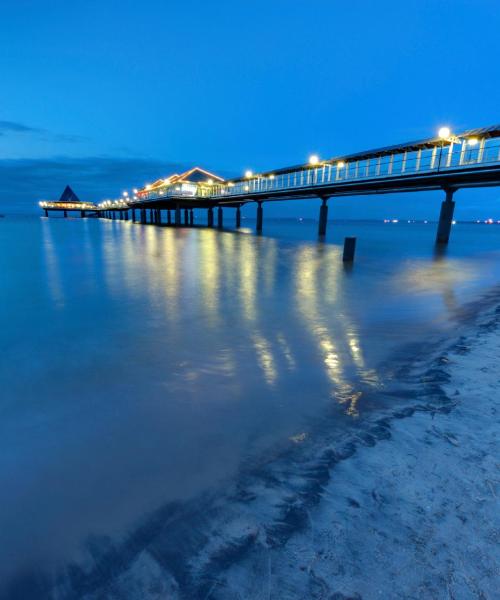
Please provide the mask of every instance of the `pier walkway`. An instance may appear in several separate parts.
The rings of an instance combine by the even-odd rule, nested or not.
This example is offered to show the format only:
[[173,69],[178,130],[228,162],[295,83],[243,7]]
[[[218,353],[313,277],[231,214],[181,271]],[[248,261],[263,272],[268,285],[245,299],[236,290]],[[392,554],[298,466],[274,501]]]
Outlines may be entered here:
[[[193,209],[208,208],[208,225],[214,226],[214,208],[217,208],[217,225],[222,227],[224,206],[236,208],[236,227],[241,225],[240,206],[250,202],[257,204],[257,232],[263,230],[263,202],[298,199],[321,199],[318,234],[323,237],[326,233],[328,214],[328,200],[337,196],[347,196],[433,190],[444,190],[446,199],[442,202],[436,242],[448,243],[455,205],[453,198],[455,191],[462,188],[500,186],[500,125],[453,134],[448,128],[442,128],[437,137],[322,160],[313,155],[307,164],[273,170],[257,174],[249,171],[243,177],[225,180],[200,168],[195,168],[183,174],[161,179],[116,200],[107,200],[95,206],[95,212],[100,216],[109,217],[118,212],[122,218],[128,218],[128,211],[132,209],[132,217],[135,221],[135,210],[139,211],[141,222],[146,222],[148,209],[151,223],[162,223],[162,210],[167,210],[167,223],[186,226],[193,225]],[[46,211],[60,209],[46,203],[42,206]]]

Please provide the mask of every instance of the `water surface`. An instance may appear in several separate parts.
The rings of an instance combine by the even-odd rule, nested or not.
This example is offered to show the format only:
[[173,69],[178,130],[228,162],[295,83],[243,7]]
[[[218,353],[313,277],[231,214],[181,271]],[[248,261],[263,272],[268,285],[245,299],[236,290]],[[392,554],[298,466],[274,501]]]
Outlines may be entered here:
[[[81,557],[85,543],[94,535],[122,539],[143,517],[170,501],[190,498],[228,482],[246,460],[301,432],[307,420],[335,410],[340,425],[362,419],[365,412],[375,410],[366,391],[379,388],[395,357],[411,359],[409,348],[453,333],[461,320],[463,306],[497,284],[500,272],[500,226],[455,225],[449,249],[437,253],[434,246],[435,224],[330,223],[327,243],[316,242],[316,223],[265,221],[265,236],[255,236],[249,226],[240,232],[143,226],[129,222],[11,217],[0,221],[1,316],[0,525],[0,582],[34,571],[42,572]],[[346,234],[358,236],[357,260],[351,269],[341,263],[341,241]]]

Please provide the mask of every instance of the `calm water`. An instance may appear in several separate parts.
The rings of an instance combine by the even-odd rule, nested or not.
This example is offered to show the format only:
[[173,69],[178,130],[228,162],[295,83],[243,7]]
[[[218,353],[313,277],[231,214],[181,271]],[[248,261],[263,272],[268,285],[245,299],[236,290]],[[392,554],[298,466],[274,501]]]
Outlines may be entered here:
[[[326,410],[337,410],[339,426],[374,410],[357,391],[379,387],[392,358],[408,351],[408,345],[452,334],[460,320],[461,307],[498,283],[500,274],[500,226],[456,225],[446,255],[434,253],[435,224],[330,224],[328,244],[315,241],[316,224],[265,222],[265,235],[257,238],[249,229],[239,233],[200,229],[167,229],[122,222],[11,217],[0,221],[1,322],[0,401],[0,582],[78,558],[88,536],[125,536],[141,518],[170,500],[190,498],[233,477],[244,460],[301,431],[302,424]],[[342,267],[340,240],[351,234],[358,235],[357,261],[352,269]]]

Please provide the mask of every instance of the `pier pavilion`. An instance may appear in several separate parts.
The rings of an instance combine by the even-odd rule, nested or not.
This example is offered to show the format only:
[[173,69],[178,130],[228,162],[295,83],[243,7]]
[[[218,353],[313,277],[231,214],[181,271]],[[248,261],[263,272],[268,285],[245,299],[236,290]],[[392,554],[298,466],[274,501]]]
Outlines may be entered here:
[[91,202],[84,202],[79,199],[70,186],[66,186],[59,200],[49,201],[41,201],[39,204],[44,211],[45,216],[48,217],[50,212],[63,212],[63,216],[67,217],[69,211],[78,211],[81,217],[86,217],[88,212],[90,212],[96,215],[98,211],[97,205]]
[[[441,205],[436,243],[448,244],[455,207],[454,193],[463,188],[500,186],[500,124],[466,131],[456,134],[443,126],[435,137],[324,159],[312,155],[307,163],[258,173],[247,171],[242,177],[226,180],[197,166],[182,174],[175,174],[123,195],[120,199],[100,203],[97,207],[98,216],[127,218],[131,209],[134,222],[138,210],[141,223],[149,223],[162,224],[162,210],[167,212],[167,224],[189,226],[194,224],[193,209],[208,209],[208,226],[214,226],[214,209],[217,209],[217,226],[223,227],[223,208],[236,209],[236,228],[241,226],[241,206],[248,203],[256,204],[256,229],[259,234],[263,229],[263,206],[265,202],[298,199],[320,200],[318,235],[322,238],[327,232],[328,202],[338,196],[348,196],[442,190],[445,198]],[[175,215],[172,223],[171,212]]]

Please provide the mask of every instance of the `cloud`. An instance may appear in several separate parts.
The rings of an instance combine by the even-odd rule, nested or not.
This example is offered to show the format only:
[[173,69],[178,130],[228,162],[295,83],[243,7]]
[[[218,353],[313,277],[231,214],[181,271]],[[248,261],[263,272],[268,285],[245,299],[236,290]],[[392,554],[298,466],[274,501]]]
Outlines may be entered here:
[[121,195],[123,190],[132,188],[179,171],[186,170],[190,165],[169,162],[153,159],[110,157],[102,157],[29,159],[0,159],[0,212],[18,211],[25,212],[37,211],[37,202],[41,199],[57,199],[68,183],[82,200],[96,201]]
[[10,121],[0,120],[0,135],[5,135],[11,133],[37,133],[35,134],[45,133],[45,130],[28,126],[21,123]]
[[78,143],[87,140],[87,137],[73,134],[63,134],[52,132],[46,129],[34,127],[17,122],[5,120],[0,120],[0,137],[3,136],[21,134],[33,135],[43,140],[55,141],[65,143]]

